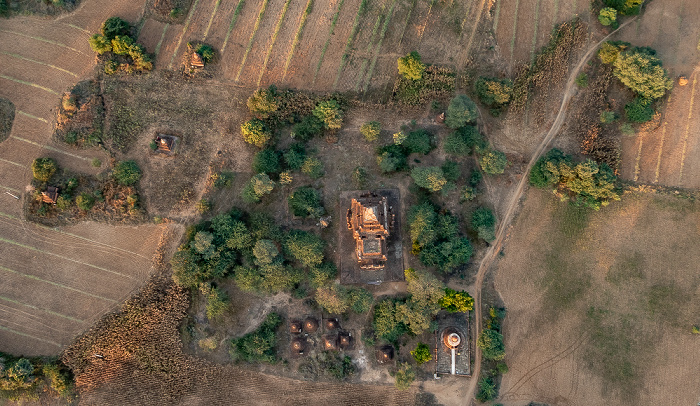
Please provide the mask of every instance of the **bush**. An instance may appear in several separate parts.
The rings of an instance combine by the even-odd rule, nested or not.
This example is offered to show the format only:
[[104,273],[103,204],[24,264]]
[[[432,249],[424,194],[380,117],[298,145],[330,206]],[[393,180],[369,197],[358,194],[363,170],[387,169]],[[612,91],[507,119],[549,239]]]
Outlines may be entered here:
[[363,314],[368,312],[371,308],[374,298],[371,292],[363,288],[354,288],[350,290],[348,300],[352,311],[358,314]]
[[454,129],[462,127],[476,120],[479,113],[476,105],[467,95],[458,95],[452,99],[448,107],[446,115],[445,124],[449,127]]
[[601,47],[598,52],[598,56],[602,63],[607,64],[613,64],[617,59],[621,51],[619,46],[607,40]]
[[307,141],[311,139],[322,132],[324,127],[324,123],[320,119],[313,115],[305,116],[299,123],[295,124],[292,128],[291,137],[303,141]]
[[325,128],[330,129],[340,129],[342,125],[343,115],[339,103],[335,100],[324,101],[319,102],[312,112],[314,116],[320,120]]
[[419,342],[414,350],[410,351],[410,355],[411,354],[418,365],[422,365],[422,364],[431,360],[432,358],[432,354],[428,345],[421,342]]
[[449,182],[455,182],[459,180],[461,176],[461,173],[459,165],[456,161],[446,160],[441,167],[445,178]]
[[203,198],[199,200],[195,206],[195,208],[199,214],[204,214],[208,212],[212,209],[212,203],[208,200],[205,198]]
[[196,47],[194,51],[196,53],[200,56],[205,63],[208,63],[212,61],[215,55],[215,52],[211,45],[201,43],[196,46]]
[[413,51],[402,58],[398,58],[397,62],[399,74],[401,74],[404,78],[416,81],[422,79],[423,75],[425,71],[425,65],[421,62],[421,58],[417,51]]
[[285,239],[284,244],[285,252],[298,261],[302,265],[306,267],[315,267],[320,265],[323,261],[324,242],[315,234],[299,230],[291,230]]
[[495,240],[495,229],[496,219],[493,213],[489,208],[481,207],[475,210],[472,215],[472,228],[478,231],[479,238],[481,238],[489,242]]
[[509,369],[506,363],[504,362],[499,362],[496,366],[496,368],[499,374],[503,374],[501,375],[508,373]]
[[256,118],[253,118],[242,124],[241,129],[242,135],[245,141],[260,148],[262,148],[269,143],[272,138],[272,133],[267,127],[264,121]]
[[252,168],[255,173],[259,173],[274,174],[279,173],[281,169],[279,153],[273,149],[267,148],[257,152],[253,158]]
[[122,161],[116,164],[113,170],[112,175],[117,182],[121,185],[126,186],[130,186],[138,182],[141,177],[141,171],[135,161],[130,160],[128,161]]
[[212,175],[213,184],[215,188],[220,189],[230,187],[235,177],[235,173],[228,171],[222,171]]
[[506,155],[502,152],[495,150],[490,150],[480,157],[479,162],[481,168],[485,173],[490,174],[502,174],[505,170],[508,163]]
[[112,45],[111,40],[104,36],[99,34],[93,34],[89,39],[89,44],[92,50],[98,54],[102,55],[107,52],[112,52]]
[[487,377],[483,377],[478,383],[478,391],[475,397],[480,402],[487,402],[496,398],[498,393],[496,385],[491,378]]
[[575,81],[578,87],[583,88],[587,87],[588,85],[588,76],[585,72],[581,72],[577,77]]
[[264,173],[260,173],[253,176],[242,191],[242,196],[245,201],[249,203],[255,203],[259,201],[261,197],[267,194],[270,194],[274,188],[275,182],[270,179],[268,175]]
[[321,217],[325,212],[321,202],[320,193],[314,188],[306,186],[297,188],[288,196],[288,204],[294,215],[300,217]]
[[46,158],[38,158],[33,161],[32,165],[32,169],[33,177],[38,180],[42,182],[48,182],[58,169],[56,162],[51,158],[44,157]]
[[380,169],[384,173],[389,173],[404,169],[407,166],[406,161],[406,151],[399,145],[388,145],[378,149],[377,163]]
[[460,191],[460,202],[462,203],[466,201],[472,201],[477,196],[476,192],[474,188],[469,186],[464,186]]
[[409,388],[411,384],[415,379],[416,375],[411,366],[407,363],[399,363],[398,368],[395,375],[395,387],[400,390],[405,390]]
[[362,167],[358,166],[353,170],[352,175],[352,181],[356,188],[361,189],[365,188],[367,182],[368,174],[366,169]]
[[346,312],[349,307],[349,299],[347,291],[341,286],[334,284],[330,286],[317,288],[315,299],[318,304],[329,313],[334,314],[341,314]]
[[510,101],[512,95],[513,87],[512,81],[508,79],[500,79],[488,77],[480,77],[475,84],[475,90],[480,101],[486,105],[493,108],[499,108],[508,104]]
[[442,190],[447,183],[442,170],[440,167],[414,167],[411,172],[411,176],[417,185],[430,191],[431,192],[436,192]]
[[256,114],[262,118],[266,118],[278,110],[278,105],[276,89],[272,86],[267,89],[257,89],[247,100],[247,106],[250,112]]
[[600,10],[598,18],[599,21],[602,25],[607,26],[613,25],[615,27],[617,24],[617,11],[613,8],[609,7],[605,7]]
[[242,360],[248,362],[265,362],[272,363],[276,361],[275,349],[276,339],[276,329],[282,322],[280,316],[275,313],[269,313],[258,329],[237,339],[231,339],[230,355],[233,360]]
[[628,121],[636,123],[643,123],[652,120],[655,113],[655,111],[652,106],[652,101],[650,100],[639,97],[635,97],[632,102],[625,105],[625,113],[627,117]]
[[467,312],[473,310],[474,300],[466,291],[456,291],[447,287],[445,290],[445,294],[440,301],[440,307],[451,313],[458,312]]
[[421,129],[409,132],[405,139],[399,144],[409,153],[419,153],[425,155],[432,151],[435,147],[433,140],[433,136],[427,130]]
[[286,165],[289,169],[294,170],[299,170],[303,165],[306,158],[306,149],[305,144],[299,142],[295,142],[283,153],[283,157]]
[[602,112],[601,113],[600,118],[600,122],[603,124],[607,124],[612,123],[616,121],[618,117],[616,113],[613,111],[607,110]]
[[621,52],[618,57],[613,63],[614,67],[613,74],[625,85],[635,92],[641,97],[647,99],[656,99],[662,97],[666,91],[672,89],[672,81],[668,76],[667,72],[662,67],[661,60],[655,56],[655,51],[645,48],[633,48]]
[[102,24],[101,29],[102,35],[111,40],[118,36],[129,36],[131,33],[131,27],[129,23],[122,19],[118,17],[110,17]]
[[91,193],[83,192],[76,197],[76,203],[77,207],[84,211],[88,211],[91,210],[95,203],[94,197]]
[[301,172],[313,179],[317,179],[321,178],[325,174],[322,162],[318,159],[314,157],[307,157],[304,162],[301,168]]
[[368,142],[375,142],[378,140],[381,130],[381,124],[376,121],[370,121],[372,122],[367,122],[362,125],[360,129],[360,132],[365,138]]
[[505,359],[505,349],[503,341],[503,337],[498,331],[491,329],[484,329],[481,333],[477,341],[477,346],[482,350],[482,354],[485,359],[499,361]]
[[206,313],[209,320],[215,320],[220,318],[226,311],[229,307],[229,299],[227,295],[221,290],[217,288],[212,287],[207,295]]

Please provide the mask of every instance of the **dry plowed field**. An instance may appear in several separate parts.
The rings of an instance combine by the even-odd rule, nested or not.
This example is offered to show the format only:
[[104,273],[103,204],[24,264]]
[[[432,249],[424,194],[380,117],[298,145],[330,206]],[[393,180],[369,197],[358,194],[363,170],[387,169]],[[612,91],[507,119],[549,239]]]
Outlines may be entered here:
[[690,80],[687,86],[678,86],[677,82],[669,97],[660,107],[662,118],[659,127],[639,134],[633,138],[628,138],[623,141],[622,176],[638,182],[690,188],[700,187],[700,108],[699,104],[700,88],[697,84],[700,74],[698,64],[699,54],[697,46],[700,35],[700,26],[696,23],[700,17],[700,3],[691,1],[676,1],[674,2],[651,2],[637,23],[627,28],[619,34],[619,38],[633,42],[634,45],[649,46],[657,50],[659,55],[672,78],[684,75]]

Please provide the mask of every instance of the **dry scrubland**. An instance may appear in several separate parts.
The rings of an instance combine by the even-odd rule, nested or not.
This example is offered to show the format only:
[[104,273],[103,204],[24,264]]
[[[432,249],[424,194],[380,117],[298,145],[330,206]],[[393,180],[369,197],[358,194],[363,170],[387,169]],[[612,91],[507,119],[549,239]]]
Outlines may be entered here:
[[530,190],[521,213],[515,223],[495,276],[495,285],[509,310],[505,327],[507,360],[510,370],[503,378],[500,394],[505,404],[520,405],[532,400],[556,404],[586,405],[595,404],[627,405],[632,404],[691,404],[697,401],[695,390],[700,383],[696,373],[700,343],[690,330],[698,321],[700,279],[697,274],[697,264],[700,259],[696,248],[700,242],[700,205],[692,200],[674,195],[627,192],[622,201],[596,212],[588,212],[560,203],[546,192]]

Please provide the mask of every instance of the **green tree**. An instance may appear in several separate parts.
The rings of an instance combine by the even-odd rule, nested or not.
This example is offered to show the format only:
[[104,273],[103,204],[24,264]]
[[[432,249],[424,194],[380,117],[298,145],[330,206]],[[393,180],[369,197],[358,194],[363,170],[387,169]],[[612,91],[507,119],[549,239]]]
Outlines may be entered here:
[[109,39],[113,39],[117,36],[130,36],[131,32],[131,28],[130,24],[126,21],[118,17],[110,17],[102,24],[101,29],[102,35]]
[[320,119],[314,115],[304,116],[300,122],[296,124],[292,127],[291,138],[296,139],[302,141],[307,141],[311,139],[322,132],[324,127],[324,122]]
[[315,267],[319,265],[323,262],[324,252],[324,242],[316,234],[299,230],[291,230],[285,239],[284,244],[285,251],[293,258],[297,260],[302,265],[306,267]]
[[89,39],[89,44],[92,50],[98,54],[102,55],[107,52],[112,52],[112,45],[111,40],[104,36],[99,34],[93,34]]
[[442,190],[447,183],[443,172],[440,167],[414,167],[411,172],[411,176],[417,185],[430,191],[431,192],[436,192]]
[[348,300],[352,311],[358,314],[362,314],[368,312],[371,308],[372,304],[374,300],[372,293],[367,290],[363,288],[354,288],[349,291],[349,295]]
[[320,101],[312,112],[314,116],[320,120],[326,129],[340,129],[343,121],[343,113],[338,102],[336,100]]
[[218,319],[228,310],[229,306],[229,299],[225,292],[215,287],[211,287],[207,295],[206,313],[209,320],[214,320]]
[[400,337],[407,331],[405,325],[398,320],[396,312],[397,312],[397,300],[393,299],[385,299],[377,304],[374,309],[373,320],[373,328],[376,335],[390,342],[397,342]]
[[395,387],[400,390],[405,390],[409,388],[411,384],[415,379],[415,372],[412,368],[408,363],[399,363],[397,370],[395,374]]
[[111,40],[112,52],[117,55],[128,55],[131,49],[132,45],[134,45],[134,41],[131,37],[127,36],[117,36]]
[[415,80],[421,80],[425,70],[425,65],[421,61],[421,57],[415,50],[403,57],[399,57],[397,61],[399,74],[403,75],[406,79]]
[[254,155],[253,159],[252,168],[255,173],[262,173],[273,174],[281,172],[280,157],[278,152],[270,148],[266,148],[259,151]]
[[196,47],[194,51],[196,53],[200,56],[205,63],[208,63],[212,61],[215,55],[215,52],[211,45],[201,43],[196,46]]
[[32,164],[32,169],[33,177],[38,180],[44,182],[48,182],[55,173],[58,168],[56,161],[51,158],[44,157],[35,159]]
[[598,18],[599,22],[604,26],[617,25],[617,10],[613,8],[609,7],[601,8]]
[[462,127],[476,120],[478,116],[478,109],[475,103],[466,95],[461,94],[456,96],[451,100],[447,110],[445,124],[449,127],[454,129]]
[[276,330],[282,321],[280,316],[275,313],[269,313],[258,329],[253,332],[236,339],[231,340],[230,354],[232,359],[237,360],[241,360],[252,363],[257,362],[266,362],[271,363],[276,361],[275,346],[277,339],[276,334]]
[[0,379],[0,390],[5,391],[16,391],[29,388],[33,386],[37,379],[34,375],[34,367],[28,359],[24,358],[20,358],[20,359],[11,364],[2,371],[0,371],[0,375],[3,379]]
[[400,145],[388,145],[378,149],[377,163],[380,169],[384,173],[390,173],[406,168],[406,152]]
[[409,153],[419,153],[425,155],[432,151],[435,147],[432,134],[430,134],[426,129],[418,129],[408,133],[405,139],[399,144]]
[[261,148],[268,144],[272,138],[272,132],[267,127],[264,121],[254,118],[244,122],[241,126],[241,132],[243,137],[246,142]]
[[467,312],[473,310],[474,300],[466,291],[456,291],[446,287],[445,294],[440,301],[440,307],[450,312]]
[[255,258],[255,261],[258,266],[262,266],[270,264],[274,262],[278,259],[279,251],[277,245],[274,241],[266,239],[259,239],[255,244],[253,248],[253,254]]
[[475,397],[480,402],[487,402],[496,398],[498,393],[496,386],[491,377],[483,377],[478,383],[478,391]]
[[478,97],[481,102],[488,106],[496,108],[507,105],[510,101],[513,89],[512,81],[508,79],[500,79],[489,77],[480,77],[475,84],[475,89]]
[[627,117],[628,121],[636,123],[642,123],[647,122],[653,119],[655,112],[654,108],[652,106],[652,101],[641,97],[635,97],[632,102],[625,105],[625,113]]
[[619,46],[607,40],[601,47],[598,52],[598,56],[602,63],[607,64],[613,64],[617,60],[621,50]]
[[321,178],[325,174],[322,162],[318,158],[312,157],[306,157],[303,163],[301,168],[301,172],[308,176],[312,179],[317,179]]
[[503,337],[498,331],[490,329],[484,329],[478,338],[477,342],[477,346],[482,350],[482,354],[485,359],[499,361],[505,359],[505,349],[503,341]]
[[381,124],[376,121],[371,121],[363,124],[360,129],[360,132],[365,138],[368,142],[375,142],[377,141],[381,131]]
[[245,200],[250,203],[258,202],[264,195],[271,193],[274,188],[275,184],[266,173],[260,173],[253,176],[242,191],[242,195]]
[[480,167],[485,173],[490,174],[502,174],[507,166],[508,163],[506,155],[502,152],[497,150],[490,150],[482,155],[479,160]]
[[662,67],[661,60],[655,56],[655,52],[646,48],[633,48],[621,52],[613,64],[614,68],[613,74],[625,85],[642,97],[648,99],[656,99],[662,97],[666,91],[672,89],[672,81],[668,76],[667,72]]
[[341,286],[336,284],[333,284],[329,286],[319,287],[316,292],[315,297],[316,302],[329,313],[334,314],[343,314],[349,309],[349,296],[347,290]]
[[323,262],[320,266],[312,267],[309,273],[309,280],[312,287],[316,288],[330,284],[337,276],[337,268],[334,263],[330,262]]
[[320,217],[326,212],[322,205],[320,194],[317,190],[311,187],[306,186],[297,188],[288,196],[288,204],[294,215],[300,217]]
[[426,246],[431,244],[438,238],[437,231],[437,214],[431,203],[424,203],[423,204],[411,207],[408,217],[409,227],[409,231],[412,242],[419,244],[421,246]]
[[267,89],[257,89],[247,100],[247,106],[250,112],[256,114],[261,118],[266,118],[278,111],[279,104],[277,98],[277,93],[275,87],[272,86]]
[[478,231],[479,238],[481,238],[489,242],[495,240],[495,229],[496,219],[492,210],[484,207],[479,207],[472,213],[472,228]]
[[427,344],[419,342],[414,350],[410,351],[410,355],[411,354],[418,365],[421,365],[431,360],[432,358],[432,354]]
[[288,149],[284,151],[283,155],[284,161],[287,167],[291,170],[299,170],[303,165],[306,158],[306,148],[304,142],[294,142]]
[[130,186],[134,184],[140,180],[141,176],[141,171],[136,162],[132,160],[126,161],[121,161],[115,165],[112,174],[115,180],[121,185],[126,186]]
[[95,203],[95,198],[91,193],[83,192],[76,197],[76,203],[77,207],[84,211],[87,211],[91,210]]

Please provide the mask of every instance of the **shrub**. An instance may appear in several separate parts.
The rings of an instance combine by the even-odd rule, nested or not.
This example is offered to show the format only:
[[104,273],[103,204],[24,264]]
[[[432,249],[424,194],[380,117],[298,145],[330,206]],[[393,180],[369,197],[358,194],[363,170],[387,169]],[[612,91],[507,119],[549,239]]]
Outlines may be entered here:
[[445,124],[449,127],[454,129],[462,127],[476,120],[478,116],[478,110],[476,104],[467,96],[462,94],[456,96],[451,100],[447,110]]
[[110,17],[102,24],[101,29],[102,35],[111,40],[118,36],[129,36],[131,33],[131,27],[129,23],[122,19],[118,17]]
[[241,129],[242,134],[245,141],[260,148],[262,148],[272,140],[272,133],[267,127],[264,121],[256,118],[253,118],[242,124]]
[[505,170],[508,163],[506,155],[502,152],[495,150],[491,150],[482,155],[480,159],[479,158],[479,163],[483,171],[488,174],[502,174]]
[[235,177],[235,173],[228,171],[222,171],[212,175],[213,183],[215,188],[220,189],[230,187]]
[[608,124],[616,121],[618,117],[616,113],[613,111],[608,110],[601,112],[600,118],[600,122],[604,124]]
[[198,213],[203,214],[209,212],[212,208],[212,203],[208,200],[205,198],[201,198],[197,203],[195,207]]
[[419,342],[414,350],[410,351],[410,355],[411,354],[418,365],[422,365],[422,364],[431,360],[432,358],[432,354],[428,345],[421,342]]
[[636,123],[642,123],[650,121],[653,117],[655,113],[654,108],[650,105],[652,104],[651,100],[646,99],[639,97],[635,97],[632,102],[625,105],[625,113],[627,117],[628,121]]
[[633,136],[637,133],[636,132],[633,126],[629,123],[623,123],[620,125],[620,129],[621,133],[627,136]]
[[501,374],[505,374],[508,373],[509,369],[506,363],[504,362],[499,362],[496,366],[497,371]]
[[498,393],[496,385],[491,378],[487,377],[483,377],[478,383],[478,391],[475,397],[480,402],[487,402],[496,398]]
[[398,368],[395,374],[395,387],[400,390],[405,390],[409,388],[411,384],[415,379],[415,373],[412,368],[408,363],[399,363]]
[[76,203],[77,207],[84,211],[88,211],[91,210],[95,203],[94,197],[91,193],[83,192],[76,197]]
[[617,10],[613,8],[609,7],[605,7],[600,10],[599,14],[598,19],[601,24],[605,26],[611,26],[609,25],[617,26]]
[[269,313],[258,329],[237,339],[232,339],[231,342],[230,354],[233,360],[241,360],[249,362],[266,362],[270,363],[275,362],[276,358],[275,351],[275,344],[277,339],[275,331],[282,321],[279,315],[275,313]]
[[48,182],[58,169],[56,162],[51,158],[44,157],[35,159],[32,164],[32,169],[33,177],[38,180],[44,182]]
[[449,312],[467,312],[473,310],[474,300],[466,291],[456,291],[447,287],[445,290],[445,294],[440,301],[440,307]]
[[297,188],[288,196],[288,204],[294,215],[300,217],[321,217],[325,212],[321,202],[320,193],[314,188],[306,186]]
[[339,103],[335,100],[324,101],[319,102],[312,112],[314,116],[320,120],[326,129],[340,129],[342,125],[343,115]]
[[257,89],[247,100],[247,106],[250,112],[256,114],[262,118],[266,118],[278,110],[277,92],[273,85],[269,89]]
[[500,79],[488,77],[480,77],[475,84],[475,89],[478,97],[481,102],[490,107],[497,108],[507,105],[510,101],[512,95],[513,87],[512,81],[508,79]]
[[273,149],[267,148],[257,152],[253,158],[252,168],[255,173],[261,173],[274,174],[280,172],[281,169],[279,153]]
[[632,48],[622,52],[614,62],[614,67],[613,74],[625,85],[635,92],[641,97],[648,99],[656,99],[662,97],[666,91],[672,89],[672,81],[668,76],[667,72],[661,66],[661,60],[655,56],[655,51],[645,48]]
[[304,117],[299,123],[295,124],[292,128],[291,137],[303,141],[307,141],[311,139],[322,132],[324,127],[324,123],[318,118],[314,115],[310,115]]
[[321,178],[325,174],[322,162],[318,159],[314,157],[307,157],[304,162],[301,168],[301,172],[313,179],[317,179]]
[[138,182],[141,177],[141,171],[135,161],[130,160],[128,161],[122,161],[116,164],[113,170],[112,174],[115,180],[121,185],[126,186],[130,186]]
[[503,337],[498,331],[490,329],[484,329],[481,333],[477,341],[477,346],[482,350],[482,354],[485,359],[499,361],[505,359],[505,349],[503,341]]
[[371,121],[363,124],[360,129],[360,132],[365,138],[368,142],[375,142],[378,140],[381,130],[381,124],[376,121]]
[[250,203],[254,203],[259,201],[261,197],[267,194],[270,194],[274,188],[275,182],[270,179],[268,175],[264,173],[260,173],[253,176],[241,193],[244,200]]
[[195,52],[200,56],[205,63],[208,63],[212,61],[214,57],[215,53],[214,49],[210,45],[202,43],[201,43],[196,46],[196,47],[194,51]]
[[431,192],[436,192],[442,190],[447,183],[442,170],[440,167],[414,167],[411,172],[411,176],[417,185],[430,191]]
[[416,51],[412,51],[412,52],[403,57],[398,58],[397,62],[399,74],[401,74],[404,78],[412,80],[421,80],[425,71],[425,65],[421,61],[421,57]]
[[367,290],[363,288],[354,288],[350,290],[348,300],[352,311],[358,314],[362,314],[368,312],[371,308],[372,304],[374,300],[372,293]]
[[607,64],[613,64],[617,59],[621,51],[620,47],[613,43],[607,40],[601,47],[598,52],[598,56],[602,63]]
[[581,72],[577,77],[575,81],[578,87],[583,88],[587,87],[588,85],[588,76],[585,72]]
[[409,154],[414,153],[427,154],[435,148],[432,135],[427,130],[421,129],[409,132],[405,139],[399,143]]
[[316,302],[329,313],[334,314],[341,314],[346,312],[349,306],[349,298],[346,290],[341,286],[335,284],[325,287],[321,287],[317,289],[315,297]]
[[460,191],[460,202],[471,201],[475,198],[476,198],[476,192],[474,188],[469,186],[464,186]]
[[303,165],[306,158],[306,149],[305,144],[300,142],[296,142],[291,145],[283,154],[284,161],[287,167],[292,170],[296,170],[300,169]]
[[315,267],[319,265],[323,262],[323,258],[324,242],[315,234],[299,230],[291,230],[285,239],[284,244],[285,252],[304,266],[309,267]]
[[229,307],[229,299],[227,295],[221,290],[214,287],[210,289],[210,290],[207,296],[206,312],[208,320],[215,320],[220,318],[226,311]]
[[479,238],[481,238],[489,242],[495,240],[495,229],[496,219],[491,209],[480,207],[475,210],[472,215],[472,228],[478,231]]
[[700,334],[700,326],[694,325],[691,330],[693,334]]
[[111,40],[104,36],[99,34],[93,34],[89,39],[89,44],[92,50],[98,54],[102,55],[107,52],[112,52],[112,45]]
[[455,182],[460,179],[461,173],[460,168],[458,163],[450,160],[446,160],[441,167],[445,178],[449,182]]
[[291,172],[286,171],[279,173],[279,183],[282,185],[288,185],[292,183],[293,181],[293,176]]
[[367,182],[368,174],[366,169],[362,167],[358,166],[353,170],[352,175],[352,181],[356,188],[362,189],[366,186]]

